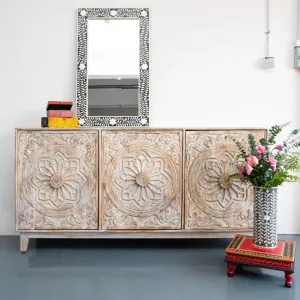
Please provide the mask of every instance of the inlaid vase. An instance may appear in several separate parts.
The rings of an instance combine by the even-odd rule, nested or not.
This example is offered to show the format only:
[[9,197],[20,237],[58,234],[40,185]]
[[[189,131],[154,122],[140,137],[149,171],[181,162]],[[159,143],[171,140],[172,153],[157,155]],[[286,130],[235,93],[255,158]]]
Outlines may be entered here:
[[268,248],[275,248],[277,245],[277,208],[278,188],[268,188],[254,187],[254,208],[253,212],[254,216],[253,231],[253,237],[255,247]]

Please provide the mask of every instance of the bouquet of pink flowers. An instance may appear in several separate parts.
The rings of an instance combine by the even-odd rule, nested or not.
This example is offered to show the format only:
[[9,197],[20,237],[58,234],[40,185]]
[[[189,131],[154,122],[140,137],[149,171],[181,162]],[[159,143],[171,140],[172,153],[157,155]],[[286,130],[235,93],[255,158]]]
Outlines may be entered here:
[[242,181],[251,183],[255,186],[266,188],[276,187],[286,182],[300,182],[300,177],[289,173],[300,172],[300,153],[292,151],[294,149],[300,147],[300,137],[298,136],[300,129],[293,130],[283,142],[279,144],[276,143],[276,138],[283,128],[291,123],[285,123],[287,124],[273,126],[269,131],[267,139],[263,138],[258,141],[257,142],[252,134],[248,134],[248,141],[241,142],[230,136],[228,138],[234,141],[239,151],[237,158],[237,173],[229,176],[232,178],[240,178]]

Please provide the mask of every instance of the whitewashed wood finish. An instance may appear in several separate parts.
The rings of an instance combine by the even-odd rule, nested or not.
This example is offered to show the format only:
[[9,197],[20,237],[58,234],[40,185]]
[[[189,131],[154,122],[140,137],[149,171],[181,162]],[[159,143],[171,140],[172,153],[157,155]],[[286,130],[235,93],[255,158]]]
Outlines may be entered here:
[[247,141],[248,133],[253,133],[257,140],[266,136],[266,130],[233,130],[229,131],[219,130],[213,131],[186,131],[186,151],[185,174],[185,229],[190,229],[199,230],[204,229],[221,231],[225,229],[237,230],[253,228],[253,210],[252,206],[253,196],[253,189],[248,185],[243,184],[240,180],[234,179],[229,182],[225,179],[231,174],[236,173],[236,168],[234,162],[236,154],[238,150],[234,144],[230,139],[225,139],[228,134],[240,141]]
[[178,130],[171,130],[159,131],[153,130],[119,131],[107,131],[103,130],[102,133],[102,201],[102,229],[177,229],[181,229],[182,180],[182,131]]
[[17,173],[16,192],[17,218],[17,230],[35,229],[69,229],[73,230],[82,229],[98,229],[98,131],[58,131],[46,130],[36,131],[18,130],[16,138],[17,145],[16,162]]
[[[252,211],[251,207],[252,191],[248,189],[244,198],[231,199],[230,189],[221,178],[226,164],[233,159],[232,153],[237,151],[231,141],[225,141],[224,137],[229,134],[241,138],[247,138],[247,134],[251,132],[257,137],[266,136],[266,130],[245,128],[241,129],[228,128],[194,129],[165,129],[115,128],[99,130],[98,129],[18,129],[16,133],[16,226],[20,234],[20,252],[26,252],[29,238],[217,238],[232,237],[236,231],[251,234],[252,220]],[[57,198],[54,205],[36,196],[36,187],[30,187],[37,181],[32,181],[33,175],[40,171],[38,162],[44,157],[43,163],[50,160],[56,152],[62,153],[60,158],[68,162],[72,157],[81,164],[74,163],[76,175],[91,179],[85,184],[92,187],[91,197],[85,197],[89,188],[85,188],[80,199],[75,197],[61,203]],[[135,205],[121,205],[118,200],[124,200],[115,184],[126,187],[122,181],[130,182],[128,175],[121,166],[121,162],[135,164],[137,158],[142,163],[158,167],[162,179],[162,187],[166,190],[164,196],[160,195],[152,205],[149,197],[141,197],[140,210]],[[205,177],[209,171],[219,171],[217,190],[220,192],[222,184],[230,197],[222,197],[216,201],[207,202],[205,198],[199,197],[198,183],[204,185],[207,193],[212,190],[212,176]],[[139,176],[135,172],[135,187],[149,184],[149,176]],[[56,176],[49,185],[60,186],[62,177]],[[100,151],[99,153],[98,134],[102,135]],[[100,161],[102,172],[98,175],[98,161]],[[101,184],[98,194],[98,180]],[[228,201],[234,204],[226,207]],[[81,205],[76,206],[76,198]],[[115,194],[119,197],[107,197]],[[211,180],[207,185],[205,179]],[[70,206],[70,200],[75,200]],[[185,188],[185,195],[181,194]],[[79,165],[83,168],[76,169]]]
[[20,252],[25,253],[27,251],[29,242],[29,237],[26,235],[21,234],[20,237]]
[[[49,239],[53,238],[58,239],[62,238],[63,239],[173,239],[171,238],[180,239],[194,239],[217,238],[232,238],[237,233],[230,231],[225,232],[199,231],[191,231],[169,230],[129,231],[130,230],[118,231],[107,231],[103,232],[88,230],[90,231],[72,231],[74,232],[66,231],[56,231],[58,232],[47,231],[39,232],[41,231],[23,232],[21,234],[21,238],[36,239],[44,238]],[[248,231],[243,231],[244,234],[248,235],[252,233]]]

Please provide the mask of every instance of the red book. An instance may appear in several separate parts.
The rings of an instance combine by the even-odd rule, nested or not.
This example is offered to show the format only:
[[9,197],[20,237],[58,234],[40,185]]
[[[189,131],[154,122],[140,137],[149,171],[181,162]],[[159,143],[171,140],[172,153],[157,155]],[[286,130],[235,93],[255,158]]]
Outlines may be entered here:
[[69,110],[48,110],[47,113],[48,117],[52,117],[67,118],[73,118],[74,114],[73,111]]
[[73,104],[73,102],[71,101],[48,101],[47,110],[70,110]]

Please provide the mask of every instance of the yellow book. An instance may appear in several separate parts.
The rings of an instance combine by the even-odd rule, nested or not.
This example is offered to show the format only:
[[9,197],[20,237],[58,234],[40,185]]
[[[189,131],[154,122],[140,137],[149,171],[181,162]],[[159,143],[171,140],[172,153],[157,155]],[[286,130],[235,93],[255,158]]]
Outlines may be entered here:
[[51,128],[77,128],[78,126],[78,118],[61,118],[49,117],[48,120],[48,127]]

